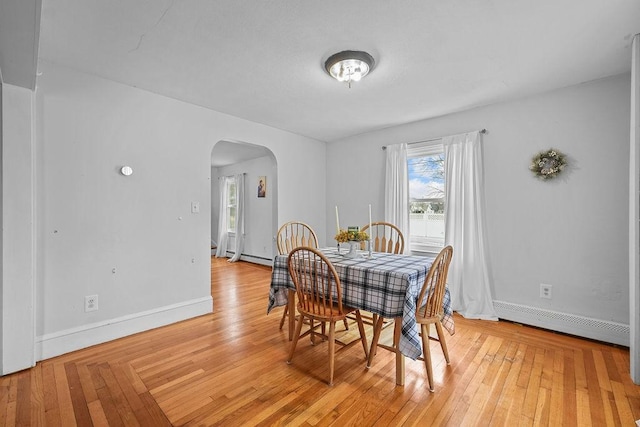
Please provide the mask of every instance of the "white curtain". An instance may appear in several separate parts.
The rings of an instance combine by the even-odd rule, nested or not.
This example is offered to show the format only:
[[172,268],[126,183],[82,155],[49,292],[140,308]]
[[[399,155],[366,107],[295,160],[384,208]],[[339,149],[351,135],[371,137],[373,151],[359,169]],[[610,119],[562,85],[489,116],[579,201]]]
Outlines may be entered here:
[[487,251],[485,237],[483,165],[481,139],[480,133],[476,132],[451,136],[442,138],[445,155],[445,244],[453,246],[453,257],[450,265],[448,279],[453,309],[465,317],[474,319],[497,320],[491,296]]
[[229,259],[230,262],[238,261],[241,257],[244,246],[245,235],[244,232],[244,204],[245,185],[244,174],[235,175],[237,204],[236,207],[235,236],[235,252],[232,258]]
[[630,306],[630,370],[631,378],[636,384],[640,384],[640,228],[639,224],[640,214],[640,88],[640,34],[636,34],[633,39],[632,46],[631,91],[630,161],[630,199],[629,214],[630,228],[629,232]]
[[218,242],[215,257],[224,257],[226,256],[228,240],[227,221],[227,216],[228,182],[233,178],[229,177],[219,177],[219,211],[218,234]]
[[409,199],[408,176],[407,153],[407,143],[388,145],[386,151],[385,203],[385,221],[395,224],[402,232],[405,238],[405,248],[404,253],[410,253],[408,241],[410,235],[409,224]]

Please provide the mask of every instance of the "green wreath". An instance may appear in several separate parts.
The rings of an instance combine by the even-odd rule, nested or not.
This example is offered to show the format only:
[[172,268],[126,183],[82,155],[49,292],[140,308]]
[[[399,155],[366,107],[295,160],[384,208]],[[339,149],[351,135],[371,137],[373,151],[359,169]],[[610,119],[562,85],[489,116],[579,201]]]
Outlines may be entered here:
[[551,149],[538,153],[532,160],[532,162],[529,168],[537,177],[543,180],[546,180],[554,178],[564,169],[567,164],[567,162],[564,154],[555,149]]

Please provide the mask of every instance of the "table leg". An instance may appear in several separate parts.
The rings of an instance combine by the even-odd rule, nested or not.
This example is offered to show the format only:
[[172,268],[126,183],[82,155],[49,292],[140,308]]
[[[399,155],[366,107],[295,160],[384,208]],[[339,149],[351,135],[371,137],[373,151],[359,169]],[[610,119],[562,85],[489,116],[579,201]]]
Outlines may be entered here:
[[295,315],[296,311],[295,306],[295,291],[291,290],[288,290],[288,323],[289,341],[292,341],[295,328]]
[[405,375],[405,362],[404,355],[400,352],[399,345],[400,337],[402,329],[402,317],[396,317],[394,327],[394,334],[393,347],[395,351],[396,357],[396,384],[402,386],[404,385]]

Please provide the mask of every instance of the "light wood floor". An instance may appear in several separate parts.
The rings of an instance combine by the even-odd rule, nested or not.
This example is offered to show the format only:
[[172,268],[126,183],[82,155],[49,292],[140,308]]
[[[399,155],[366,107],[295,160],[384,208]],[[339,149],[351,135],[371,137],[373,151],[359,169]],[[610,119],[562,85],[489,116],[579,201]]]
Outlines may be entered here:
[[212,293],[215,303],[215,313],[43,361],[32,369],[0,378],[0,425],[44,425],[48,426],[129,425],[153,426],[174,425],[370,425],[471,425],[632,426],[640,416],[640,387],[629,381],[629,350],[504,322],[469,321],[456,315],[456,335],[448,337],[452,365],[446,366],[437,342],[432,344],[436,392],[428,392],[423,362],[406,360],[406,386],[395,386],[395,368],[393,354],[380,349],[370,370],[366,370],[362,348],[356,346],[337,356],[334,387],[326,386],[326,342],[312,347],[307,340],[300,340],[292,366],[285,363],[289,346],[286,331],[277,330],[282,308],[266,315],[271,269],[241,262],[232,264],[220,259],[212,261]]

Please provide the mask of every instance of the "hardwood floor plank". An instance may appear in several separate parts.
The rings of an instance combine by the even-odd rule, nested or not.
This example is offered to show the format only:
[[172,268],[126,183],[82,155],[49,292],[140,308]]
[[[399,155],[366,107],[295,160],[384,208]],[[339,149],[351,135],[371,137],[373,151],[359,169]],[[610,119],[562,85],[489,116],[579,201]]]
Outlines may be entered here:
[[456,397],[457,403],[449,415],[447,422],[453,425],[462,425],[470,407],[473,399],[484,380],[486,372],[489,368],[489,363],[483,363],[483,361],[489,361],[493,359],[493,355],[502,342],[500,338],[489,336],[481,347],[471,363],[471,369],[472,377],[463,390],[459,390],[457,394],[461,394],[460,398]]
[[612,391],[610,383],[610,380],[606,364],[602,352],[598,350],[593,350],[593,356],[594,364],[599,384],[601,389],[608,391]]
[[99,368],[100,372],[110,396],[123,423],[128,426],[135,426],[140,425],[134,414],[134,410],[126,396],[124,391],[118,383],[114,369],[117,369],[118,363],[101,364]]
[[[16,424],[17,416],[17,406],[18,386],[21,373],[20,372],[12,376],[11,376],[8,382],[7,395],[7,400],[5,421],[5,425],[11,426]],[[22,423],[28,425],[30,420],[26,419],[24,422],[20,421]]]
[[159,394],[163,391],[175,386],[175,385],[180,384],[186,381],[190,381],[195,378],[201,376],[205,371],[200,368],[180,377],[167,382],[153,389],[149,390],[151,394]]
[[564,352],[561,350],[557,350],[553,352],[553,372],[549,405],[549,421],[550,425],[562,425],[564,411],[569,408],[568,403],[562,400],[565,396],[564,391],[564,385],[565,381],[564,374]]
[[11,381],[13,377],[10,376],[0,377],[0,426],[7,425],[6,421],[8,413],[9,393]]
[[61,415],[59,410],[58,397],[55,379],[54,366],[52,363],[44,362],[41,366],[43,386],[44,408],[45,426],[58,426],[62,425]]
[[30,403],[31,397],[31,384],[32,384],[30,371],[22,371],[18,377],[17,391],[16,396],[16,419],[28,419],[30,425],[35,423],[36,420],[32,419],[31,407]]
[[536,400],[536,405],[535,412],[533,420],[533,425],[545,426],[552,425],[549,420],[550,404],[550,395],[551,393],[549,389],[544,387],[538,388],[538,396]]
[[502,346],[505,352],[500,351],[501,357],[498,359],[494,359],[493,363],[497,365],[497,370],[494,370],[492,375],[495,380],[490,384],[490,388],[487,392],[481,410],[477,417],[477,423],[485,425],[489,425],[492,421],[496,422],[497,418],[494,414],[498,408],[498,403],[502,396],[504,388],[507,382],[513,364],[511,362],[517,351],[517,344],[513,342],[504,341]]
[[587,381],[587,389],[589,397],[589,407],[593,425],[606,425],[605,408],[601,392],[606,391],[599,382],[599,377],[597,373],[592,350],[583,351],[583,357],[585,370]]
[[36,426],[44,426],[46,422],[45,418],[44,401],[44,393],[42,371],[42,365],[36,365],[35,367],[29,370],[31,386],[30,387],[31,393],[30,397],[31,405],[27,399],[24,403],[27,407],[30,407],[30,411],[31,425]]
[[623,384],[616,381],[612,381],[611,383],[614,400],[616,411],[620,420],[627,419],[633,419],[633,414],[630,405],[629,400],[627,399]]
[[562,410],[562,417],[558,422],[564,426],[577,426],[577,418],[576,414],[578,410],[577,403],[576,383],[574,351],[570,350],[565,350],[560,353],[563,357],[562,386],[562,397],[555,394],[552,397],[552,405],[556,407],[560,406]]
[[76,422],[80,425],[89,425],[91,417],[90,416],[82,386],[75,363],[68,362],[64,364],[67,380],[71,393],[71,401],[73,406]]
[[[464,358],[459,361],[454,367],[452,376],[447,383],[444,383],[440,389],[431,396],[427,395],[429,398],[425,404],[421,405],[421,408],[413,417],[414,422],[422,421],[428,425],[442,425],[450,422],[450,419],[456,410],[456,405],[458,404],[469,384],[475,375],[476,367],[474,363],[479,357],[480,352],[488,346],[487,340],[487,336],[483,334],[474,334],[471,341],[468,346],[465,353],[463,349],[459,349],[459,352],[464,352]],[[420,398],[424,398],[424,392],[420,393],[419,391],[415,393]]]
[[[521,403],[524,399],[524,389],[517,386],[517,382],[525,353],[526,345],[515,342],[510,342],[510,350],[505,357],[505,361],[509,364],[508,372],[502,389],[493,408],[490,403],[484,408],[487,415],[491,412],[491,417],[486,424],[501,425],[509,425],[507,422],[510,407],[512,404],[517,408],[521,407]],[[519,390],[523,391],[518,394]]]
[[605,425],[610,426],[616,426],[621,425],[619,421],[616,423],[617,413],[612,406],[613,400],[612,392],[601,388],[600,391],[601,395],[601,399],[603,407],[603,417],[605,421]]
[[91,424],[95,427],[109,426],[109,424],[101,404],[99,400],[94,400],[88,403],[88,409],[90,414],[91,420]]
[[54,366],[54,383],[56,391],[61,424],[65,426],[77,426],[71,396],[71,390],[67,380],[64,364],[62,363],[56,363]]
[[576,412],[573,414],[576,418],[576,422],[578,426],[582,427],[593,426],[592,421],[590,403],[590,398],[589,394],[586,390],[580,389],[576,391]]
[[503,321],[491,322],[465,319],[455,314],[456,335],[446,337],[452,363],[447,366],[437,342],[432,345],[435,393],[427,388],[425,367],[422,361],[405,360],[406,378],[404,386],[395,386],[395,355],[380,349],[370,369],[366,370],[361,348],[354,347],[336,356],[335,386],[327,387],[327,350],[325,342],[312,347],[307,339],[300,342],[292,366],[285,363],[290,344],[287,330],[279,330],[280,308],[266,315],[271,269],[242,262],[229,263],[224,259],[211,259],[211,290],[216,312],[39,362],[35,368],[0,378],[0,425],[35,425],[56,426],[91,425],[127,426],[218,425],[386,426],[390,425],[441,426],[478,425],[504,426],[523,425],[579,426],[632,425],[640,416],[640,388],[629,379],[629,349]]
[[[541,392],[544,388],[542,385],[542,380],[545,351],[544,349],[537,349],[534,356],[530,370],[530,376],[526,391],[525,398],[522,410],[522,417],[527,419],[534,420],[539,407],[538,399],[545,394],[541,394]],[[542,402],[542,407],[544,406],[544,402]]]

